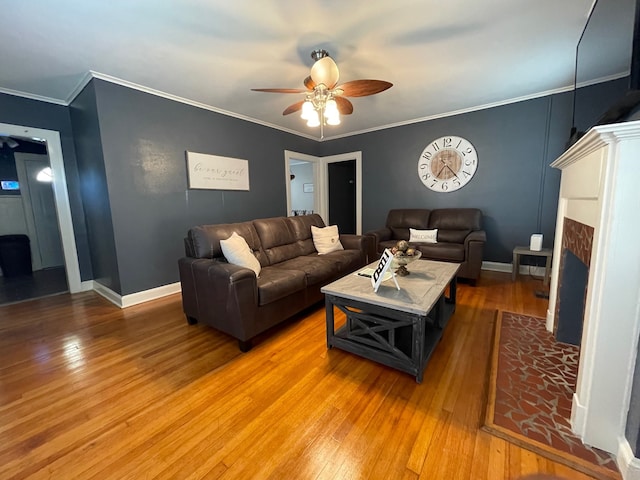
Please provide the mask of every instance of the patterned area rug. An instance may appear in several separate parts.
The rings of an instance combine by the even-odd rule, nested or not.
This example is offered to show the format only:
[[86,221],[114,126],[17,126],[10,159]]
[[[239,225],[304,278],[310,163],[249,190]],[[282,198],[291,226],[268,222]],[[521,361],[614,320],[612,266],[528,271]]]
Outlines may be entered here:
[[523,315],[504,312],[498,317],[493,348],[488,398],[484,429],[495,435],[594,477],[608,479],[621,479],[613,457],[606,452],[584,445],[571,431],[570,422],[572,398],[576,385],[580,347],[557,342],[551,333],[545,329],[545,319]]

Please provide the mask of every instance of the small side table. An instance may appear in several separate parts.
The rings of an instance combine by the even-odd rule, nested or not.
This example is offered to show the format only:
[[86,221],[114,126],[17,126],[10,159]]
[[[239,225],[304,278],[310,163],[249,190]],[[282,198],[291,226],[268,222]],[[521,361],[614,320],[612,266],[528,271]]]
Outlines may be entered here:
[[546,257],[545,272],[543,284],[545,286],[549,284],[552,257],[553,251],[549,248],[543,248],[539,251],[535,251],[531,250],[527,247],[521,246],[516,246],[513,251],[513,258],[512,281],[516,280],[519,271],[520,261],[520,256],[524,255]]

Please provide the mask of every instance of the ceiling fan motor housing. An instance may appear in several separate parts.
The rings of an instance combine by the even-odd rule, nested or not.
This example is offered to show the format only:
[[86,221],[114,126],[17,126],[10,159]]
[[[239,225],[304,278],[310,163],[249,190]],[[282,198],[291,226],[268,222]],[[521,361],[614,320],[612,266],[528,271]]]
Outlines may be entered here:
[[311,58],[315,61],[317,61],[322,58],[330,56],[328,52],[326,50],[322,49],[318,49],[311,52]]

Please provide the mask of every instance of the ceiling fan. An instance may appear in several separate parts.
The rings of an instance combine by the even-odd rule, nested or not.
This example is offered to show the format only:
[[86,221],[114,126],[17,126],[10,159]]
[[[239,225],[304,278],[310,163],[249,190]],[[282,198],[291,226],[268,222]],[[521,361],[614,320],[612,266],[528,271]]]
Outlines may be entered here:
[[298,111],[302,111],[301,117],[307,121],[307,125],[311,127],[329,125],[336,125],[340,123],[340,114],[349,116],[353,111],[353,105],[346,97],[360,97],[374,95],[390,88],[393,84],[389,82],[380,80],[356,80],[337,85],[339,77],[339,71],[337,66],[326,50],[314,50],[310,55],[315,61],[309,74],[303,82],[306,89],[280,88],[268,88],[250,89],[259,92],[282,93],[305,94],[305,99],[288,106],[283,112],[284,116]]

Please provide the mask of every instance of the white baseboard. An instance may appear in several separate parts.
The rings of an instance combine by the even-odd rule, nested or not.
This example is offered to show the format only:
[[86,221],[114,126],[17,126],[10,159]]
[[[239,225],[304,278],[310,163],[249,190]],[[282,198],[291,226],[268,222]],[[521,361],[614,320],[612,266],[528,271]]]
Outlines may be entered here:
[[512,272],[512,264],[494,262],[484,261],[483,260],[481,269],[483,270],[510,273]]
[[[481,269],[488,271],[492,271],[508,273],[512,273],[513,269],[513,264],[509,263],[491,262],[487,261],[483,261]],[[519,275],[531,275],[540,277],[544,277],[545,271],[545,267],[539,266],[519,265]]]
[[144,291],[128,295],[122,297],[122,306],[127,307],[153,300],[177,293],[181,292],[181,287],[180,282],[175,282],[177,283],[170,284]]
[[[81,283],[81,290],[86,291],[93,290],[120,308],[124,308],[149,301],[180,292],[181,287],[179,282],[123,296],[95,281],[89,281]],[[512,264],[508,263],[490,262],[482,262],[482,270],[511,273],[512,269]],[[524,266],[520,265],[520,274],[524,275],[531,274],[531,275],[544,276],[544,267]]]
[[88,283],[92,283],[92,289],[105,298],[120,308],[124,308],[164,297],[181,291],[181,287],[179,282],[154,288],[149,290],[138,292],[123,296],[120,295],[108,288],[97,282],[93,281]]
[[617,465],[621,473],[624,480],[640,480],[640,459],[636,458],[627,439],[623,437],[620,440],[616,459]]

